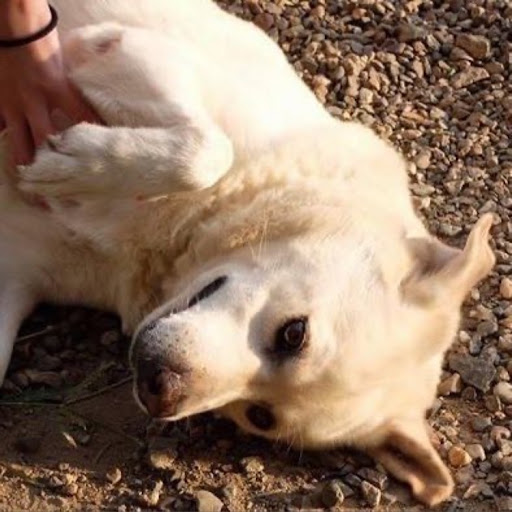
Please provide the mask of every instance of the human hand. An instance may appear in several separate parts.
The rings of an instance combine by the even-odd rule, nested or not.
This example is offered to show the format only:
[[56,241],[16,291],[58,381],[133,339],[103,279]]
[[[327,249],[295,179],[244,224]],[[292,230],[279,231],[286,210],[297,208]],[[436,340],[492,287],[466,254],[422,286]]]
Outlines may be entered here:
[[[13,48],[0,48],[0,130],[6,127],[8,147],[11,151],[11,160],[14,165],[31,163],[36,148],[46,140],[47,136],[68,126],[83,121],[95,122],[100,120],[67,79],[65,68],[62,60],[61,49],[57,31],[55,30],[44,37],[27,45]],[[0,4],[0,38],[7,39],[22,37],[35,32],[49,23],[51,15],[46,1],[30,0],[30,6],[20,10],[20,1],[3,0]]]

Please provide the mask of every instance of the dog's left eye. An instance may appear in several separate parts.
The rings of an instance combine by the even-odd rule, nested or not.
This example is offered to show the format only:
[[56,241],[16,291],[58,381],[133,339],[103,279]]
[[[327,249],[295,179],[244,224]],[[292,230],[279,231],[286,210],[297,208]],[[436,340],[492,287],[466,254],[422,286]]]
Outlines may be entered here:
[[297,318],[289,321],[280,328],[277,333],[275,347],[276,351],[282,353],[297,353],[303,348],[307,338],[308,325],[307,318]]

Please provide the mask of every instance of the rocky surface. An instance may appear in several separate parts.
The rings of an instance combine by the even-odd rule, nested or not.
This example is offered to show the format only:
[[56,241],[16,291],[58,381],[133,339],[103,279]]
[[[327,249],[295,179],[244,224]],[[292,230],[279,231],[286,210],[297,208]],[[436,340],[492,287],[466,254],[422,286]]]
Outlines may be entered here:
[[[493,244],[498,261],[494,272],[467,301],[458,338],[447,357],[438,398],[430,417],[438,450],[451,467],[457,483],[456,496],[440,510],[512,510],[512,216],[512,147],[510,143],[512,128],[512,7],[507,0],[348,0],[224,0],[231,11],[256,23],[281,45],[294,67],[334,115],[342,119],[358,119],[398,146],[410,160],[409,173],[416,206],[432,231],[451,245],[460,246],[479,215],[488,211],[494,213]],[[364,456],[346,452],[300,453],[241,434],[232,425],[207,415],[153,434],[131,400],[127,379],[126,341],[122,339],[116,319],[99,313],[78,310],[41,308],[27,323],[16,348],[8,379],[0,396],[0,510],[116,510],[120,512],[142,510],[292,510],[330,507],[408,509],[414,504],[405,488],[389,479]]]

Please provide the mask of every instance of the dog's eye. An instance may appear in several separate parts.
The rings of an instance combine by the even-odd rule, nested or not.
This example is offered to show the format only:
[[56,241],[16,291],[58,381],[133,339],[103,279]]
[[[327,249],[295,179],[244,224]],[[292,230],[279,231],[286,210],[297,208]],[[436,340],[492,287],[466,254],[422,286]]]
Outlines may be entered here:
[[201,301],[211,296],[217,291],[225,284],[227,280],[227,276],[223,276],[216,279],[205,287],[195,295],[191,299],[188,304],[188,308],[191,308]]
[[267,408],[259,405],[250,405],[246,411],[246,416],[250,423],[255,427],[260,430],[266,431],[271,429],[275,427],[276,423],[275,417],[271,411]]
[[285,353],[297,353],[302,349],[306,341],[307,335],[307,318],[300,318],[289,321],[278,330],[276,338],[275,348],[278,352]]

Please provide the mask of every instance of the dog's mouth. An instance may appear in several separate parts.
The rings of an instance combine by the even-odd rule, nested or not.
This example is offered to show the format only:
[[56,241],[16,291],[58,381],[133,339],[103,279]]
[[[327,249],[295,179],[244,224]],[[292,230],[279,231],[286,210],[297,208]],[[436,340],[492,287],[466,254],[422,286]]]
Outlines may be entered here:
[[208,398],[191,402],[190,397],[185,394],[180,394],[186,387],[186,378],[183,376],[178,376],[177,381],[169,393],[164,393],[160,395],[153,393],[160,390],[151,389],[149,397],[137,382],[138,378],[134,383],[133,392],[136,401],[143,411],[153,418],[163,421],[174,422],[192,416],[221,408],[240,398],[240,397],[231,390],[214,398]]

